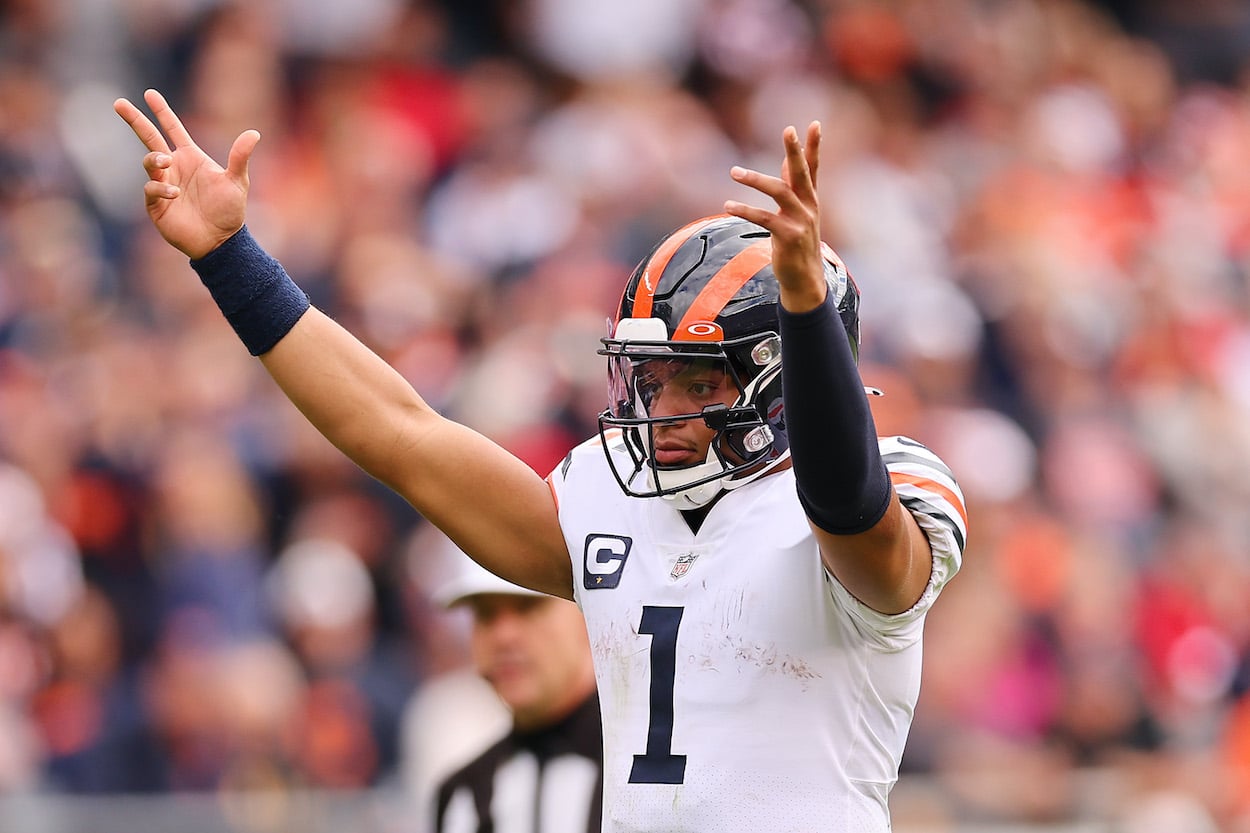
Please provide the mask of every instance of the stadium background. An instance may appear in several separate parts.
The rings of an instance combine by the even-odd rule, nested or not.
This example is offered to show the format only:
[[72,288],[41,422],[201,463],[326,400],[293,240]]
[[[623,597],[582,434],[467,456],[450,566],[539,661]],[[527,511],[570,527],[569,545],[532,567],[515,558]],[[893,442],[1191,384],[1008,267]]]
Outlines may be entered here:
[[975,521],[964,568],[930,618],[925,685],[894,806],[899,833],[1197,833],[1250,830],[1250,69],[1250,6],[1236,0],[1083,3],[1075,0],[353,0],[4,0],[0,19],[0,832],[423,831],[411,812],[413,757],[439,726],[413,717],[417,697],[465,667],[464,624],[431,605],[440,548],[420,519],[314,435],[235,340],[182,258],[158,239],[142,214],[140,147],[109,105],[157,86],[217,159],[243,128],[260,128],[249,224],[319,303],[392,363],[442,410],[492,436],[544,473],[594,425],[605,387],[596,343],[627,271],[655,237],[734,196],[731,163],[777,169],[780,128],[819,117],[826,128],[821,178],[828,237],[864,291],[863,369],[882,431],[922,437],[958,471]]

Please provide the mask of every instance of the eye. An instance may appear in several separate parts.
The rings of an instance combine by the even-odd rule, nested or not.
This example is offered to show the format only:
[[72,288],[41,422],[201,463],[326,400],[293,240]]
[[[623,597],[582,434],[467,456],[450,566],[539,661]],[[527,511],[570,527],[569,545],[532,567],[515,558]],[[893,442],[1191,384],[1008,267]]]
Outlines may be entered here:
[[660,390],[660,385],[644,380],[640,380],[637,385],[637,394],[641,401],[649,404]]
[[688,388],[691,395],[700,398],[708,398],[715,394],[720,386],[705,382],[698,381],[690,384]]
[[686,391],[691,397],[703,400],[719,398],[725,390],[727,378],[723,372],[709,372],[705,371],[689,381],[686,385]]
[[664,383],[653,374],[648,373],[639,375],[635,379],[635,387],[639,396],[648,401],[659,392]]

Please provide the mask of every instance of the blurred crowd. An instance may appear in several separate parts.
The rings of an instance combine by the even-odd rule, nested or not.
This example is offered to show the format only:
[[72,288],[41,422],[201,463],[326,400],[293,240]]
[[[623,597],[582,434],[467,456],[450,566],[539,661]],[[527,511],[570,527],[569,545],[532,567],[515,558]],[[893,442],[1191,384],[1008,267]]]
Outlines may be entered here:
[[354,789],[401,781],[415,735],[404,715],[427,683],[466,666],[464,627],[429,601],[445,559],[426,522],[319,438],[240,345],[181,256],[158,238],[142,213],[142,147],[111,110],[112,99],[161,88],[206,150],[220,160],[239,131],[259,128],[248,225],[315,301],[390,362],[438,409],[499,441],[544,475],[594,427],[605,393],[605,369],[595,350],[628,272],[660,235],[745,194],[727,176],[733,163],[777,171],[782,127],[821,119],[824,231],[863,291],[862,375],[886,394],[873,402],[880,432],[918,437],[953,465],[973,518],[965,566],[929,619],[925,681],[904,768],[938,785],[895,806],[899,818],[1056,820],[1112,811],[1128,830],[1250,830],[1250,5],[1234,0],[1093,3],[1074,0],[394,0],[7,0],[0,12],[0,792],[120,793],[295,786]]

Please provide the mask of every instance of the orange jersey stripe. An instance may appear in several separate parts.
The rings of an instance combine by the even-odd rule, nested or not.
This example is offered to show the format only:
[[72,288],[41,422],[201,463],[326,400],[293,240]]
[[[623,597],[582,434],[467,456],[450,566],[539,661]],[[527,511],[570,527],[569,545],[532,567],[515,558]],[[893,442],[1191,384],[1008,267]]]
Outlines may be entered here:
[[700,322],[713,322],[729,301],[744,284],[771,261],[771,240],[760,240],[734,256],[703,289],[693,302],[675,329],[673,336],[674,340],[694,340],[686,328]]
[[968,529],[968,519],[966,509],[958,494],[932,479],[898,472],[890,471],[890,478],[893,483],[904,483],[914,485],[942,496],[955,508],[963,521],[964,529]]
[[655,292],[658,282],[669,262],[678,249],[692,237],[699,230],[726,215],[722,215],[693,222],[681,228],[664,241],[651,258],[641,278],[630,318],[651,318]]
[[552,478],[554,476],[550,473],[545,479],[551,493],[558,514],[560,502],[558,494],[557,494],[555,485]]
[[622,435],[624,429],[616,428],[605,430],[602,434],[590,438],[587,443],[601,447],[605,438],[609,441],[614,440]]

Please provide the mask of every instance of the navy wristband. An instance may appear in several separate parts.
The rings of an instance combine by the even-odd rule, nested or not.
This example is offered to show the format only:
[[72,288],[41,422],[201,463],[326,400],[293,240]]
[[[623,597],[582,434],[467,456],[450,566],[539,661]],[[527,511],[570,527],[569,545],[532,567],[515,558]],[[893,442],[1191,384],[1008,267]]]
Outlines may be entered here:
[[279,262],[266,252],[244,226],[223,244],[202,258],[189,262],[234,330],[252,355],[259,356],[273,348],[290,330],[310,306],[309,298],[293,281]]
[[881,457],[873,419],[846,332],[831,296],[822,305],[810,311],[796,314],[777,307],[782,347],[782,383],[787,432],[800,501],[809,519],[820,528],[833,534],[854,534],[868,530],[879,521],[887,509],[892,490],[888,472]]

